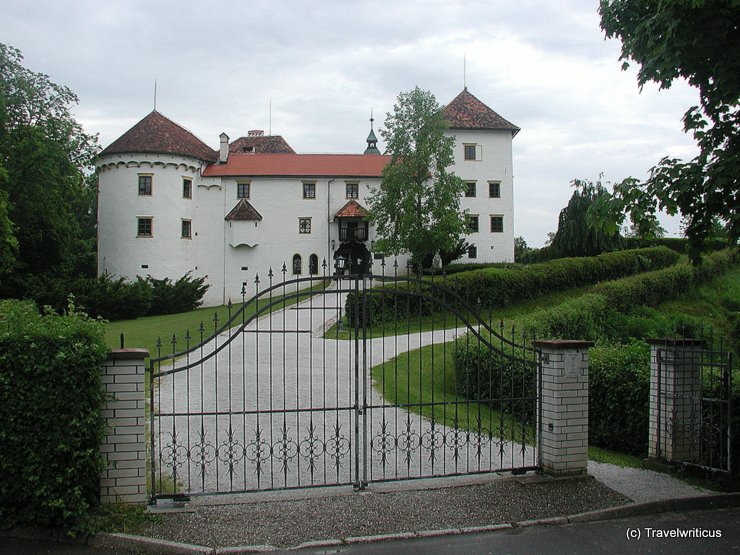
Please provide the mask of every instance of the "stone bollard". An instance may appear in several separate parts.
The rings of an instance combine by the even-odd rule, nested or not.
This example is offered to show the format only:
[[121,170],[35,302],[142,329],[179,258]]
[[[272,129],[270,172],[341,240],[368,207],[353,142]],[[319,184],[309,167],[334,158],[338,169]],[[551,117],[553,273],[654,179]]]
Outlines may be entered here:
[[585,474],[587,470],[588,440],[588,350],[594,343],[589,341],[555,340],[534,342],[541,352],[542,382],[540,399],[542,415],[542,427],[540,431],[539,448],[540,463],[544,473],[553,476],[565,476]]
[[133,504],[143,504],[147,502],[146,473],[145,396],[144,384],[145,368],[144,359],[150,355],[146,349],[118,349],[110,352],[108,358],[101,366],[103,384],[110,398],[101,413],[107,422],[108,434],[101,444],[100,451],[107,462],[107,468],[100,474],[100,500],[102,504],[119,502]]
[[664,459],[668,461],[696,462],[699,452],[699,429],[701,413],[701,358],[705,344],[704,340],[682,339],[655,339],[647,341],[651,346],[651,365],[649,409],[649,441],[648,458],[653,459]]

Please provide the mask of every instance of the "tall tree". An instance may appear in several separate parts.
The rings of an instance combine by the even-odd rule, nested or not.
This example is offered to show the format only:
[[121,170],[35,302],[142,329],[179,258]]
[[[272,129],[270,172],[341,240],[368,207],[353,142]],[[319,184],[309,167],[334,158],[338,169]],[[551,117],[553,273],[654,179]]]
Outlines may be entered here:
[[641,219],[653,217],[657,207],[671,214],[681,213],[688,223],[686,233],[692,258],[697,259],[704,238],[710,237],[716,217],[727,223],[729,239],[736,242],[740,235],[740,194],[738,183],[740,176],[740,113],[738,106],[740,88],[740,0],[601,0],[599,10],[602,28],[608,38],[617,37],[622,41],[621,58],[625,69],[632,60],[640,65],[638,80],[640,87],[651,80],[668,89],[676,78],[684,78],[699,91],[700,106],[691,106],[683,117],[684,131],[692,134],[699,148],[699,155],[687,162],[666,156],[652,169],[648,180],[642,183],[630,178],[615,186],[613,193],[595,205],[592,219],[612,229],[623,220],[627,211],[639,229]]
[[85,133],[69,110],[79,100],[69,88],[53,83],[48,76],[23,68],[21,52],[12,47],[0,43],[0,167],[4,167],[5,173],[0,180],[0,191],[7,203],[7,213],[18,246],[11,274],[1,281],[3,295],[20,295],[30,276],[55,275],[80,271],[80,260],[84,259],[89,270],[91,243],[82,230],[84,219],[89,217],[95,196],[89,178],[97,148],[97,138]]
[[432,93],[416,87],[412,91],[399,94],[393,112],[386,115],[385,128],[380,131],[392,159],[384,169],[380,186],[372,191],[368,199],[370,220],[377,228],[376,250],[387,253],[410,252],[413,263],[419,266],[425,257],[439,251],[452,251],[465,231],[465,219],[459,205],[465,186],[463,180],[447,170],[454,162],[454,138],[445,135],[448,125],[441,107]]
[[608,193],[600,181],[594,183],[587,180],[575,180],[571,183],[575,190],[567,206],[560,211],[557,231],[554,236],[551,245],[560,256],[593,256],[619,247],[621,239],[618,233],[612,234],[606,232],[588,221],[587,215],[590,208],[598,198],[602,197]]

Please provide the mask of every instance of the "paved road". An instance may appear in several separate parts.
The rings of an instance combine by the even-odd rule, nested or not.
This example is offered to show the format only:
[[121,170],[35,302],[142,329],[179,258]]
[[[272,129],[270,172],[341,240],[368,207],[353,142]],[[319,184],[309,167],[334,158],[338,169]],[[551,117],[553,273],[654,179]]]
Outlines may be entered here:
[[67,544],[42,540],[37,540],[10,538],[0,537],[0,554],[36,555],[53,554],[76,555],[129,555],[135,553],[135,551],[119,550],[89,547],[81,544]]
[[[504,531],[477,534],[340,546],[322,549],[307,549],[297,552],[303,555],[318,554],[418,555],[476,554],[577,554],[590,555],[619,553],[689,555],[699,554],[740,553],[740,508],[670,513],[614,520],[567,525],[529,527]],[[717,536],[722,537],[687,537],[683,538],[657,537],[666,534],[679,534]],[[639,534],[640,538],[630,537]]]

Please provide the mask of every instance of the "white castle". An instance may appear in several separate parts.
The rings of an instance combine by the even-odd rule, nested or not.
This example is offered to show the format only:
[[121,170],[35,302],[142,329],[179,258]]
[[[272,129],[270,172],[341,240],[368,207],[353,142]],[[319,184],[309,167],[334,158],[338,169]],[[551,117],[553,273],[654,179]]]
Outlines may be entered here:
[[[371,252],[376,232],[367,222],[363,205],[370,189],[380,186],[382,170],[391,157],[380,154],[372,125],[364,154],[297,154],[281,136],[266,136],[258,129],[230,143],[228,135],[221,133],[219,151],[215,151],[188,131],[154,110],[101,152],[96,164],[99,174],[98,223],[98,272],[135,279],[137,275],[176,279],[189,272],[196,277],[205,276],[210,287],[204,299],[205,307],[240,300],[244,283],[251,295],[255,275],[265,276],[271,267],[281,280],[280,271],[285,263],[288,277],[322,274],[325,259],[332,274],[338,266],[353,265],[353,271],[365,272],[373,259],[383,255]],[[468,252],[458,262],[513,262],[513,207],[512,140],[519,130],[465,89],[443,109],[450,124],[448,133],[456,138],[454,170],[468,185],[460,206],[469,213]],[[398,258],[404,272],[406,258]]]

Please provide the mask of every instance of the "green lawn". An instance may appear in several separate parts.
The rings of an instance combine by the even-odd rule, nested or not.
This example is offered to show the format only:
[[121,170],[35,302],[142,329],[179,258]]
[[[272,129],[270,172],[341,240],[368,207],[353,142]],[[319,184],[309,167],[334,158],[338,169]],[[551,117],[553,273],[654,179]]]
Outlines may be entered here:
[[[157,341],[160,337],[162,344],[161,355],[173,353],[172,337],[176,338],[176,353],[186,349],[186,334],[189,330],[191,338],[190,345],[196,345],[201,339],[200,327],[203,326],[203,338],[206,339],[229,320],[229,308],[223,305],[217,307],[201,308],[189,312],[116,321],[106,323],[106,341],[111,348],[121,348],[121,334],[124,334],[124,346],[128,348],[146,348],[152,357],[157,357]],[[273,307],[273,310],[278,310],[285,306],[289,306],[307,298],[307,294],[299,299],[293,298]],[[244,321],[253,315],[258,305],[253,302],[247,306],[243,314]],[[321,283],[301,292],[306,292],[325,288],[328,283]],[[269,301],[269,297],[261,297],[258,303],[261,310]],[[236,314],[241,306],[241,302],[233,306],[230,314]],[[284,296],[273,293],[272,302],[279,301]],[[239,325],[242,321],[241,314],[233,325]]]
[[453,356],[454,343],[446,343],[427,346],[420,349],[401,354],[385,363],[375,366],[372,370],[374,386],[389,402],[405,408],[411,412],[423,415],[441,424],[474,432],[482,430],[489,431],[495,436],[530,445],[534,443],[534,431],[531,425],[524,423],[516,415],[504,414],[490,407],[486,404],[468,400],[456,393],[455,370]]

